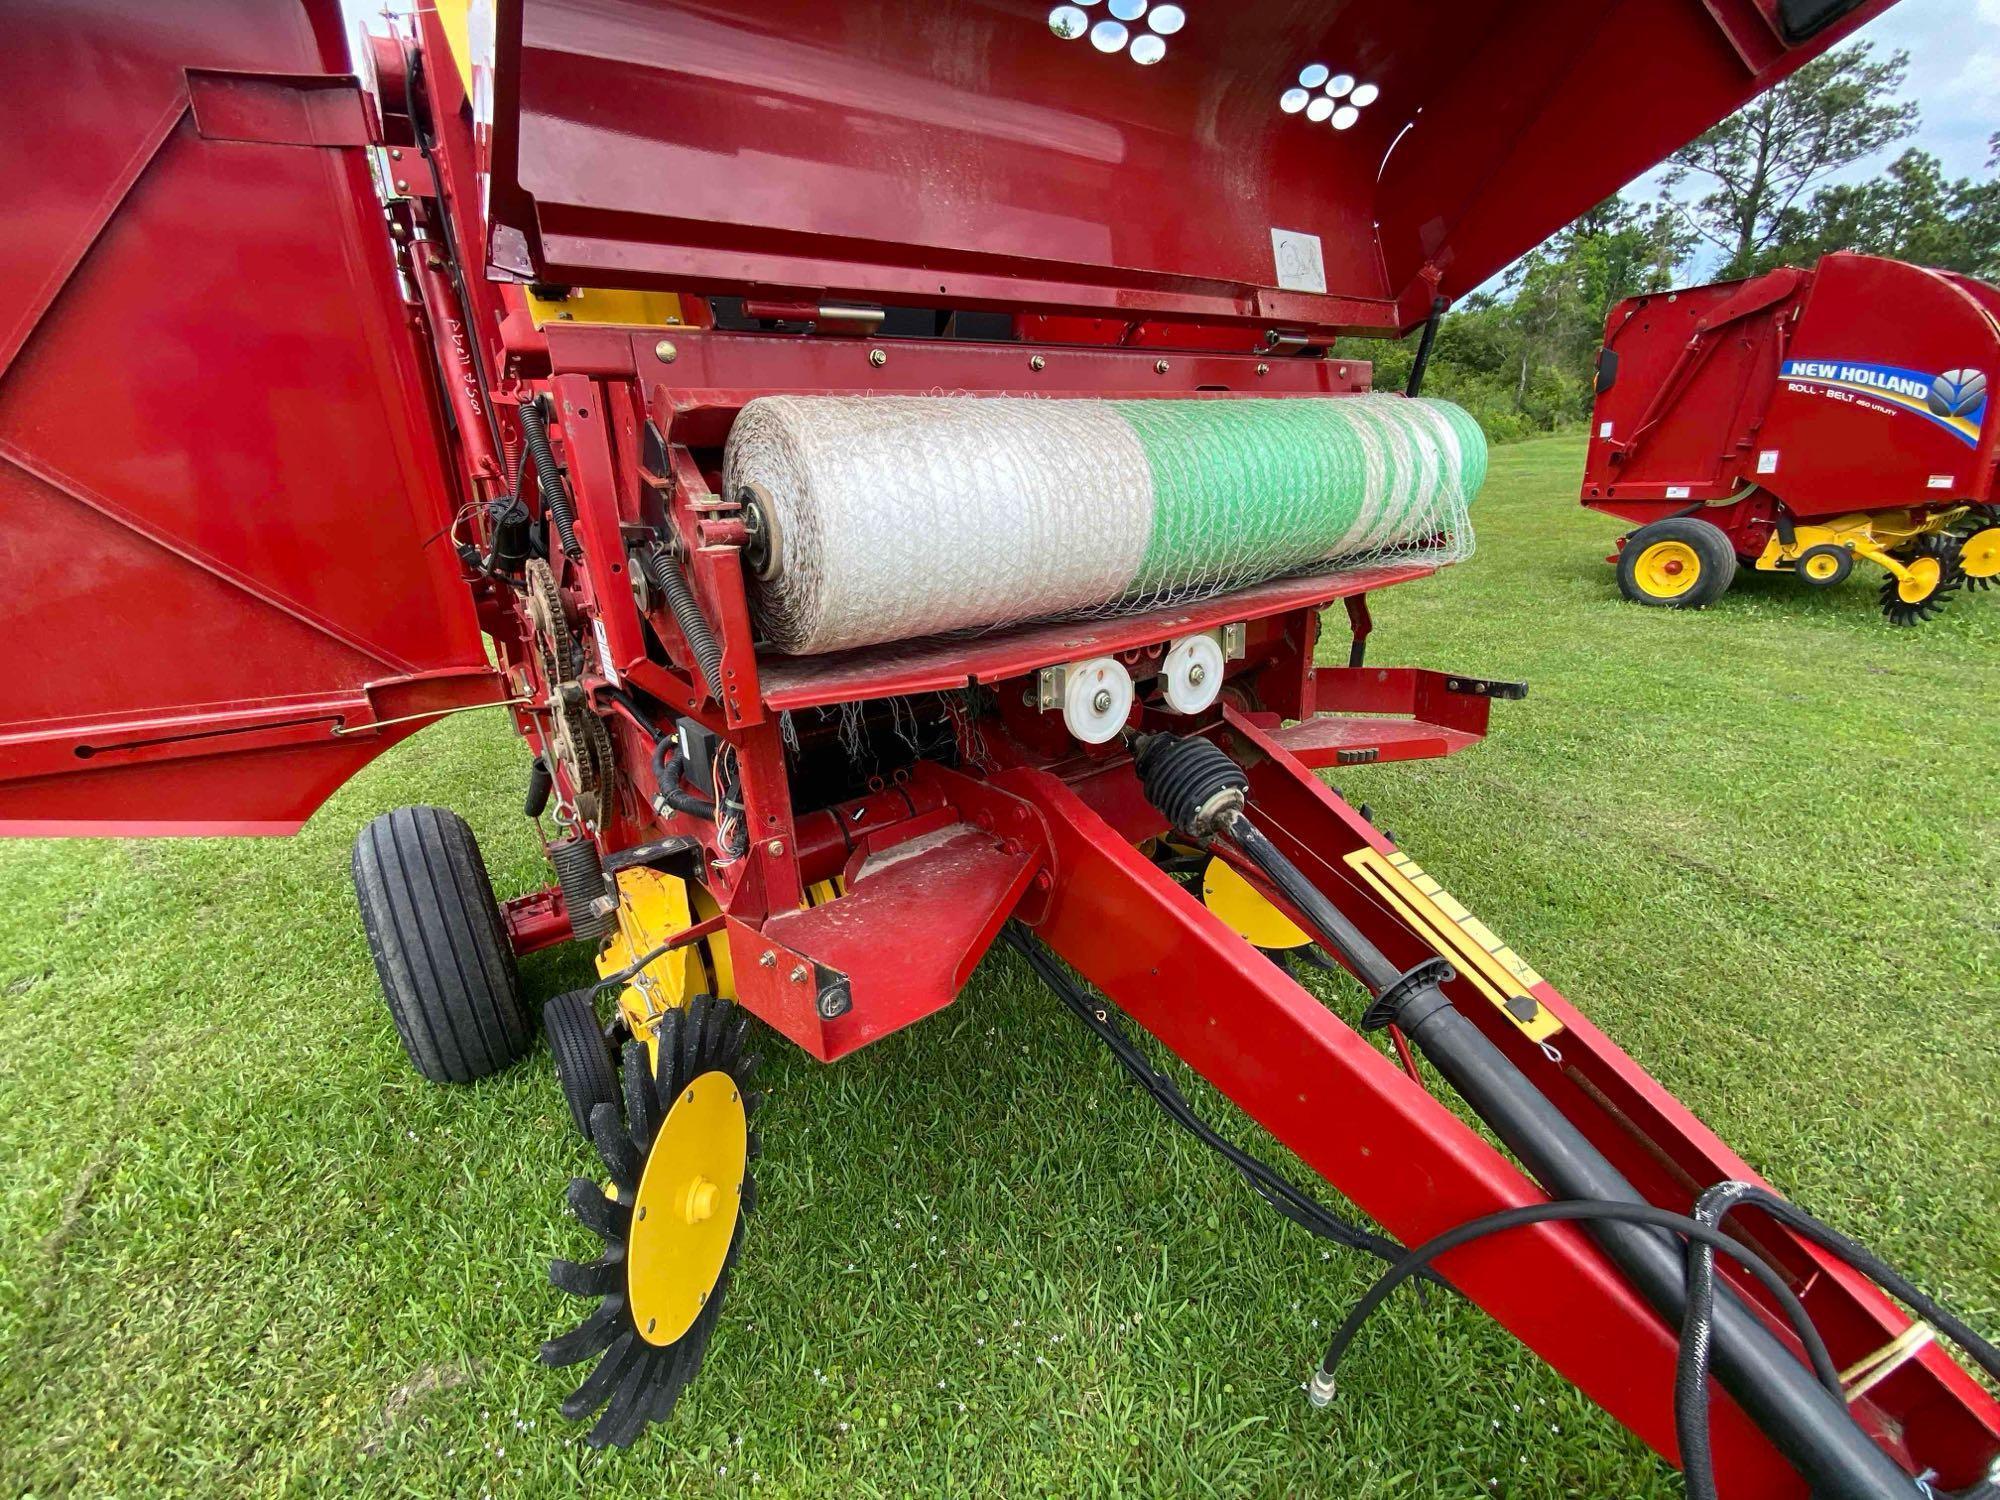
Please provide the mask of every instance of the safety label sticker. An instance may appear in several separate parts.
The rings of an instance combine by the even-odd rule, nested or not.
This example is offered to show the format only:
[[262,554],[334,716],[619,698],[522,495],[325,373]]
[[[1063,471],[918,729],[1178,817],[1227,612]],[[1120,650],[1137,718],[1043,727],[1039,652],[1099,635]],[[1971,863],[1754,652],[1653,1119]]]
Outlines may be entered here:
[[1277,285],[1280,289],[1324,294],[1327,290],[1320,237],[1312,234],[1273,227],[1271,231]]

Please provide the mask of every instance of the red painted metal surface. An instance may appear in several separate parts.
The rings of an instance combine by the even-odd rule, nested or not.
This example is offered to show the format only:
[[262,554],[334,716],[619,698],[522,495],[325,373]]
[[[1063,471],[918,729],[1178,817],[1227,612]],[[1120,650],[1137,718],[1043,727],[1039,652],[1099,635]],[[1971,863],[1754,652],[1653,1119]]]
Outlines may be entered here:
[[286,832],[342,781],[415,724],[373,727],[388,718],[506,697],[490,673],[446,529],[456,494],[439,461],[431,386],[396,283],[358,130],[369,109],[346,72],[336,28],[317,33],[302,9],[251,3],[159,11],[106,3],[17,10],[0,129],[16,143],[45,139],[49,120],[66,120],[63,150],[14,150],[0,164],[12,230],[0,242],[0,567],[8,577],[10,673],[0,700],[0,826],[19,832]]
[[[490,161],[431,9],[370,53],[383,93],[371,103],[345,80],[336,9],[206,3],[170,12],[101,0],[25,28],[35,82],[0,104],[19,139],[57,107],[93,123],[63,162],[20,154],[0,174],[38,230],[0,243],[0,550],[36,606],[15,624],[28,666],[0,715],[0,825],[12,831],[273,831],[295,826],[347,773],[437,710],[505,698],[533,746],[547,746],[550,689],[511,586],[463,576],[446,529],[465,501],[494,494],[519,447],[510,403],[545,396],[582,555],[552,558],[587,701],[604,715],[617,768],[591,836],[610,854],[670,835],[717,904],[742,1004],[817,1058],[833,1059],[948,1005],[1010,913],[1030,922],[1081,972],[1388,1228],[1411,1239],[1540,1192],[1457,1116],[1161,874],[1133,845],[1163,831],[1120,746],[1081,747],[1021,697],[1037,668],[1108,650],[1133,660],[1145,728],[1211,731],[1249,767],[1257,819],[1273,840],[1401,966],[1429,952],[1341,860],[1389,844],[1308,771],[1360,750],[1384,759],[1458,751],[1485,733],[1490,699],[1441,674],[1398,668],[1314,668],[1320,607],[1344,597],[1357,641],[1370,627],[1366,594],[1425,568],[1291,580],[1130,620],[1059,623],[809,661],[759,657],[744,587],[742,518],[717,490],[720,449],[742,404],[773,390],[1332,397],[1368,387],[1367,364],[1257,348],[1265,327],[1404,327],[1823,46],[1883,7],[1869,2],[1806,45],[1784,42],[1773,0],[1299,7],[1263,0],[1193,13],[1165,63],[1147,71],[1049,36],[1044,6],[1002,1],[498,6]],[[1448,1275],[1605,1408],[1670,1457],[1670,1336],[1580,1231],[1552,1225],[1451,1256]],[[1699,1186],[1749,1170],[1544,982],[1533,993],[1566,1023],[1557,1064],[1458,980],[1465,1011],[1653,1201],[1684,1209]],[[677,328],[534,327],[518,292],[479,275],[487,264],[614,285],[749,292],[786,310],[826,295],[1013,313],[1013,341],[730,333],[690,294]],[[2000,1446],[2000,1410],[1934,1347],[1872,1391],[1860,1411],[1892,1452],[1961,1484]],[[732,755],[744,840],[732,848],[715,821],[653,811],[652,732],[682,713],[717,732]],[[1777,1226],[1749,1218],[1846,1363],[1905,1326],[1893,1307]],[[1147,685],[1149,653],[1175,632],[1243,622],[1220,709],[1168,717]],[[670,535],[724,653],[714,698],[661,600],[635,601],[628,546]],[[1283,76],[1313,59],[1367,74],[1383,101],[1343,136],[1276,110]],[[1715,1446],[1727,1496],[1792,1496],[1798,1483],[1732,1405],[1718,1403]],[[838,716],[779,711],[854,705],[863,729],[887,696],[939,738],[928,755],[852,765]],[[1320,235],[1326,293],[1272,287],[1271,225]],[[526,952],[569,933],[558,891],[506,903],[509,939]],[[1611,130],[1578,131],[1609,79],[1656,102]],[[383,236],[360,142],[378,134],[393,195]],[[804,908],[805,885],[840,874],[847,894]],[[1991,288],[1939,283],[1990,315]],[[990,686],[980,712],[948,690]]]
[[1931,391],[1951,372],[2000,373],[2000,292],[1974,280],[1872,256],[1834,253],[1809,270],[1781,269],[1756,279],[1627,300],[1608,316],[1600,380],[1582,490],[1583,504],[1639,523],[1698,506],[1750,557],[1762,551],[1781,507],[1799,521],[1857,512],[1994,499],[2000,482],[2000,425],[1989,398],[1954,419]]
[[1096,619],[1033,623],[978,636],[937,638],[811,657],[775,658],[765,663],[759,682],[766,707],[781,710],[884,697],[957,690],[971,683],[990,684],[1029,673],[1045,665],[1120,652],[1227,624],[1322,607],[1336,598],[1427,576],[1434,570],[1423,565],[1356,569],[1273,581],[1203,601],[1134,614]]
[[525,955],[571,940],[574,935],[566,905],[560,887],[553,885],[505,900],[500,909],[511,949],[518,955]]
[[[1472,0],[1414,7],[1385,0],[1317,8],[1270,0],[1197,8],[1151,68],[1053,36],[1040,0],[894,0],[844,6],[805,0],[655,0],[612,8],[569,0],[501,4],[492,51],[493,264],[512,272],[590,284],[646,282],[705,291],[845,297],[911,304],[1239,321],[1269,327],[1405,329],[1424,317],[1435,289],[1455,297],[1889,3],[1867,0],[1807,44],[1787,46],[1767,0],[1564,0],[1531,6]],[[1281,93],[1314,61],[1378,86],[1381,96],[1343,133],[1279,109]],[[1273,228],[1316,236],[1324,291],[1283,286],[1274,262]],[[1605,114],[1607,81],[1648,108],[1618,113],[1618,129],[1578,128]],[[1174,213],[1158,213],[1160,184],[1172,183]]]

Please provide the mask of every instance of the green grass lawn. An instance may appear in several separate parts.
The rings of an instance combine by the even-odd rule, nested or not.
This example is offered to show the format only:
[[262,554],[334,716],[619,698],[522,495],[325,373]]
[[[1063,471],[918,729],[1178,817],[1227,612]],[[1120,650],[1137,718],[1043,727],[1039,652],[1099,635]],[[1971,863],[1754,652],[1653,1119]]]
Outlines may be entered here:
[[[593,1166],[569,1128],[546,1054],[475,1088],[427,1086],[401,1059],[347,889],[348,844],[366,818],[402,802],[440,802],[471,818],[503,894],[545,878],[518,804],[525,757],[495,716],[434,726],[345,788],[295,841],[20,844],[0,851],[0,1395],[0,1493],[112,1495],[919,1494],[1677,1495],[1678,1479],[1466,1304],[1398,1300],[1362,1339],[1331,1413],[1312,1413],[1297,1387],[1373,1269],[1258,1210],[1232,1173],[1161,1119],[1012,956],[990,958],[952,1009],[829,1069],[768,1045],[762,1205],[705,1371],[667,1430],[628,1455],[593,1455],[553,1410],[570,1382],[532,1356],[580,1307],[546,1287],[546,1260],[586,1248],[558,1205],[566,1179]],[[1616,527],[1574,503],[1581,443],[1558,438],[1497,450],[1474,562],[1378,599],[1374,657],[1531,681],[1526,702],[1498,705],[1489,743],[1451,761],[1343,773],[1406,847],[1786,1192],[1874,1244],[1990,1332],[2000,1331],[2000,710],[2000,596],[1974,596],[1915,631],[1885,625],[1865,574],[1824,595],[1750,575],[1712,611],[1690,616],[1623,605],[1603,559]],[[573,953],[523,966],[537,1001],[586,972]],[[1253,1138],[1206,1090],[1191,1091],[1213,1118]]]

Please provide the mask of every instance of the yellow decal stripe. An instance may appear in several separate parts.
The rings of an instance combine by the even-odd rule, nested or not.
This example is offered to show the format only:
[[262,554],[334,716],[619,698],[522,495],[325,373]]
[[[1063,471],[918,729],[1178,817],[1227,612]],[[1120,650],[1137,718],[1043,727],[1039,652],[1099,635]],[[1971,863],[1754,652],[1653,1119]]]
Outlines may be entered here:
[[1543,979],[1522,958],[1400,849],[1386,856],[1367,846],[1345,857],[1347,862],[1425,942],[1446,959],[1528,1038],[1539,1043],[1563,1030],[1561,1022],[1530,993]]

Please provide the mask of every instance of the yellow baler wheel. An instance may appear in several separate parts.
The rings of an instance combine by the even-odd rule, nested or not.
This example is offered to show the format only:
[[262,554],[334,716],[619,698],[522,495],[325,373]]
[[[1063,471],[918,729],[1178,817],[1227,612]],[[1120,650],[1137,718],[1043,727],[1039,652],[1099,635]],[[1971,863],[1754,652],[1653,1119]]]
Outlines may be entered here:
[[1688,593],[1699,583],[1702,563],[1692,547],[1682,541],[1661,541],[1647,547],[1640,553],[1633,570],[1636,583],[1649,596],[1660,599],[1676,599]]

